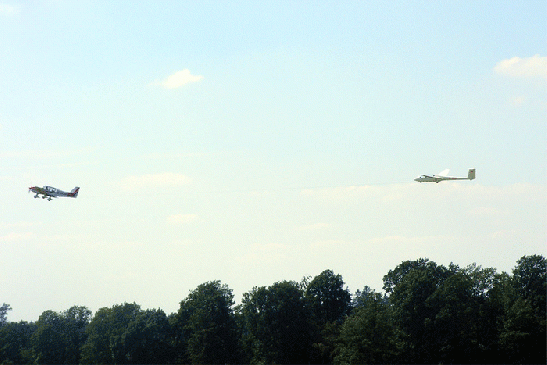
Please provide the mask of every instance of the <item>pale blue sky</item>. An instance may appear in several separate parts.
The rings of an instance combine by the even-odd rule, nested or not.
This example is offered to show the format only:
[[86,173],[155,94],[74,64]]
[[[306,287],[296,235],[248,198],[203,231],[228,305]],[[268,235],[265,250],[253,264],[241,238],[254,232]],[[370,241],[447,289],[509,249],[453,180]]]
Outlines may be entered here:
[[[0,1],[0,183],[4,192],[0,220],[1,267],[0,300],[13,306],[9,320],[36,320],[43,310],[64,310],[82,304],[93,310],[129,301],[173,313],[189,291],[205,281],[218,279],[234,290],[237,300],[254,286],[316,275],[327,268],[342,274],[352,293],[366,285],[380,291],[382,276],[402,261],[427,257],[441,264],[478,264],[509,271],[523,254],[546,254],[547,198],[547,87],[546,1],[343,1],[191,1]],[[46,202],[25,193],[29,185],[52,185],[66,191],[81,185],[80,197]],[[477,180],[418,185],[412,178],[450,168],[453,175],[464,176],[471,167],[477,168]]]

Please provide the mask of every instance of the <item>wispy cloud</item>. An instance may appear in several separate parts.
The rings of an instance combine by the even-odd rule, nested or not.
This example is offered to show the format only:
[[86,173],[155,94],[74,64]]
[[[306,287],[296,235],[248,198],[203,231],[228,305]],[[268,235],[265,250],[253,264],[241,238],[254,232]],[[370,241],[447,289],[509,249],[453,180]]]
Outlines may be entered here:
[[199,217],[195,214],[173,214],[168,217],[167,220],[168,223],[176,225],[181,225],[188,224],[193,222]]
[[337,187],[321,188],[303,189],[300,193],[302,196],[316,199],[326,201],[335,202],[339,202],[349,200],[353,200],[357,197],[363,198],[375,195],[375,186],[345,186]]
[[506,215],[510,214],[510,213],[509,209],[504,209],[493,207],[477,206],[469,210],[469,214],[473,215],[482,216],[493,216]]
[[267,263],[270,264],[274,263],[274,264],[287,259],[287,253],[289,249],[287,245],[273,242],[267,243],[255,243],[250,246],[247,250],[245,254],[241,256],[238,260],[242,263],[260,263],[263,265]]
[[0,159],[21,159],[44,160],[52,160],[64,158],[66,157],[77,156],[81,157],[83,155],[88,154],[94,150],[94,148],[80,148],[82,149],[66,150],[20,150],[6,151],[0,152]]
[[173,74],[169,76],[163,81],[159,83],[162,87],[169,89],[175,89],[190,83],[198,82],[203,79],[203,75],[192,75],[189,69],[183,69],[185,70],[178,71]]
[[519,183],[503,186],[488,186],[477,183],[457,182],[444,182],[440,184],[435,184],[434,189],[430,189],[433,185],[429,185],[414,183],[380,185],[372,186],[356,186],[310,189],[305,189],[300,192],[302,197],[324,203],[343,204],[360,204],[365,201],[375,200],[388,204],[399,204],[434,199],[444,201],[448,199],[456,201],[464,196],[471,196],[482,201],[498,201],[500,196],[510,199],[545,199],[547,189],[541,185],[525,183]]
[[511,104],[515,107],[520,107],[527,102],[527,97],[525,96],[518,96],[511,99]]
[[185,175],[177,173],[164,172],[164,173],[139,175],[126,177],[126,178],[122,180],[122,187],[127,190],[146,188],[151,188],[155,187],[159,188],[170,187],[175,187],[185,185],[190,183],[191,179]]
[[520,77],[533,78],[538,77],[547,79],[547,57],[542,57],[538,54],[534,56],[526,58],[515,57],[498,62],[494,68],[494,72],[501,75],[520,78]]
[[299,227],[299,230],[302,231],[318,231],[328,229],[332,227],[332,224],[328,223],[320,222],[318,223],[317,223],[306,225]]
[[3,242],[11,242],[27,240],[35,236],[33,232],[26,232],[20,233],[12,232],[0,237],[0,243]]
[[22,158],[43,159],[54,159],[59,158],[65,155],[61,152],[57,151],[35,150],[22,150],[20,151],[8,151],[0,152],[0,159],[13,159]]
[[18,8],[15,6],[4,3],[0,3],[0,16],[13,16],[19,13],[19,8]]

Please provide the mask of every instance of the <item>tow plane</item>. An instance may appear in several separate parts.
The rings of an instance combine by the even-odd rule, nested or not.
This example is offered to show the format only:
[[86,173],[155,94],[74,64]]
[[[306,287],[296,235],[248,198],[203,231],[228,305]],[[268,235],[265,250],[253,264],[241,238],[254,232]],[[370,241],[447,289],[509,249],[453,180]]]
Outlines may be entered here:
[[438,183],[442,181],[449,180],[471,180],[475,179],[475,169],[473,168],[468,170],[468,177],[456,177],[448,176],[449,168],[443,171],[436,175],[421,175],[413,180],[421,183],[422,182],[433,182]]
[[59,189],[49,186],[40,187],[34,186],[29,188],[29,192],[35,193],[34,198],[38,198],[42,194],[42,199],[46,199],[50,202],[53,198],[62,197],[68,197],[77,198],[80,187],[76,187],[69,192],[65,192]]

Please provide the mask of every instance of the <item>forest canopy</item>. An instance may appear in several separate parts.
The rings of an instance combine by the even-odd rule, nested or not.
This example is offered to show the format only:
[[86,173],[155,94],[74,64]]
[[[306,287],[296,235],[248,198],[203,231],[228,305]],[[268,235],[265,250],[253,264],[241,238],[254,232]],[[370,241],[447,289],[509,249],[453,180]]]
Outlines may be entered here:
[[304,278],[301,282],[279,281],[269,286],[255,287],[243,295],[242,303],[236,305],[231,288],[217,280],[201,284],[183,299],[176,313],[167,314],[160,309],[142,309],[137,303],[126,303],[100,308],[94,315],[87,307],[75,306],[61,312],[45,310],[35,322],[9,322],[7,318],[11,305],[4,303],[0,308],[0,364],[51,363],[155,364],[194,363],[222,364],[233,363],[299,363],[338,364],[411,363],[546,363],[546,259],[539,254],[520,258],[511,273],[498,273],[494,268],[483,268],[475,264],[465,267],[450,264],[447,268],[425,258],[403,262],[383,276],[383,294],[366,287],[351,294],[341,276],[328,269],[313,278]]

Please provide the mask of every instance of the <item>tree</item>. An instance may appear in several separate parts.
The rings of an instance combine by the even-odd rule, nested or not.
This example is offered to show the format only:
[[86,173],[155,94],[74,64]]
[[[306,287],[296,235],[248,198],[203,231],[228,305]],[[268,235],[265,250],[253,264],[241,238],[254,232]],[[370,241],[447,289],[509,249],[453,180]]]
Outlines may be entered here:
[[394,307],[395,321],[402,331],[405,337],[403,353],[406,362],[430,363],[439,361],[439,350],[436,344],[437,339],[432,325],[437,312],[428,302],[428,298],[433,295],[446,278],[453,274],[454,268],[448,269],[426,259],[420,259],[416,261],[407,261],[397,266],[394,270],[390,270],[384,278],[384,290],[390,294],[389,301]]
[[67,343],[66,344],[66,351],[67,363],[80,363],[80,351],[81,347],[85,342],[87,336],[85,330],[90,321],[92,312],[87,308],[83,306],[73,306],[61,314]]
[[182,353],[178,361],[189,361],[193,363],[228,363],[237,361],[239,353],[238,334],[233,307],[233,297],[232,290],[218,281],[213,281],[199,285],[195,290],[191,292],[185,300],[181,301],[179,310],[175,322],[177,346]]
[[545,318],[546,262],[544,257],[537,255],[532,256],[524,256],[518,260],[517,264],[513,271],[513,277],[508,279],[503,289],[504,307],[503,324],[499,336],[499,345],[506,361],[525,363],[546,363],[546,322]]
[[340,325],[351,310],[351,296],[348,289],[344,287],[344,282],[341,275],[336,275],[330,270],[325,270],[305,285],[305,298],[310,309],[312,319],[316,326],[316,329],[312,346],[312,352],[310,360],[315,363],[331,363],[334,349],[335,340],[339,334]]
[[31,351],[31,337],[36,327],[33,323],[21,322],[17,323],[13,322],[9,322],[0,327],[0,364],[17,364],[30,363],[33,361]]
[[91,313],[87,308],[75,306],[64,312],[60,313],[52,311],[47,311],[43,312],[36,324],[36,328],[31,337],[32,349],[33,356],[36,362],[41,363],[78,363],[80,359],[80,348],[83,344],[85,340],[85,329],[89,321]]
[[358,291],[359,304],[354,311],[345,321],[342,326],[336,347],[336,355],[334,359],[334,364],[366,364],[389,363],[397,362],[399,352],[401,345],[394,322],[392,309],[380,294],[370,290],[371,289],[366,286],[362,293]]
[[530,256],[524,256],[519,259],[516,266],[513,270],[513,285],[520,297],[529,302],[531,306],[536,312],[538,316],[545,320],[546,310],[545,312],[546,305],[547,275],[547,267],[546,260],[543,256],[537,255]]
[[130,321],[125,331],[121,337],[121,341],[127,361],[128,363],[145,364],[155,364],[168,363],[173,360],[173,353],[170,338],[170,325],[164,312],[160,309],[152,309],[139,312],[134,319]]
[[[383,288],[389,296],[402,281],[407,279],[407,275],[416,271],[426,271],[433,276],[430,278],[435,281],[440,281],[446,278],[451,272],[443,266],[439,266],[435,263],[426,258],[421,258],[414,261],[405,261],[398,265],[394,270],[390,270],[383,278],[384,283]],[[453,270],[455,267],[451,267]]]
[[173,361],[173,356],[170,325],[166,315],[161,309],[141,310],[139,305],[125,303],[121,305],[115,305],[111,308],[103,308],[99,309],[87,327],[86,332],[88,336],[86,341],[82,348],[82,363],[124,364],[133,363],[145,364],[156,363],[168,363]]
[[53,311],[46,311],[41,314],[37,323],[37,327],[31,338],[32,347],[34,356],[34,361],[37,363],[66,363],[66,347],[67,341],[62,329],[62,320],[59,314]]
[[276,283],[269,287],[256,287],[250,292],[244,294],[240,311],[242,317],[245,348],[251,363],[307,363],[309,359],[309,353],[313,328],[310,321],[311,314],[307,307],[303,292],[296,282],[283,281]]
[[5,324],[7,323],[7,312],[12,309],[9,304],[3,303],[2,307],[1,305],[0,308],[0,327]]
[[321,326],[328,322],[342,321],[345,316],[349,314],[350,308],[351,296],[348,289],[344,289],[344,282],[341,275],[336,275],[330,270],[324,270],[321,274],[316,276],[308,285],[305,292],[305,298],[309,301],[314,318]]
[[127,358],[124,343],[122,338],[132,320],[134,320],[140,312],[140,306],[134,303],[132,304],[125,303],[121,305],[115,305],[111,308],[103,308],[99,309],[89,324],[86,329],[87,338],[85,343],[82,347],[82,363],[124,364],[130,362]]
[[437,288],[426,300],[426,305],[431,309],[434,316],[427,318],[426,329],[434,334],[431,345],[435,346],[437,358],[433,358],[434,362],[451,363],[459,363],[466,362],[475,363],[481,361],[481,349],[484,345],[478,333],[480,327],[484,325],[480,317],[480,307],[483,300],[474,294],[472,278],[463,271],[457,271],[441,283]]

